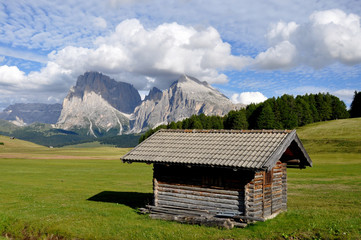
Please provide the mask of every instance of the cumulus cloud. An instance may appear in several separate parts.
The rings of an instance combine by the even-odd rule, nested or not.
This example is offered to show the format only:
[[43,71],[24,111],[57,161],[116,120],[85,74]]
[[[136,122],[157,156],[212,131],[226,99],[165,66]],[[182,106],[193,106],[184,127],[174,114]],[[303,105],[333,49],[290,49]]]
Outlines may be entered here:
[[[142,23],[136,19],[130,19],[122,21],[110,31],[115,24],[110,18],[94,17],[99,15],[93,14],[87,26],[76,18],[70,18],[80,29],[84,27],[84,31],[78,31],[69,24],[58,24],[54,31],[43,32],[43,25],[39,26],[33,31],[22,30],[28,19],[19,18],[17,25],[13,26],[6,22],[2,23],[6,47],[0,47],[0,54],[45,63],[40,71],[36,71],[26,74],[15,67],[1,66],[0,85],[5,86],[16,86],[20,89],[31,89],[35,91],[65,91],[64,95],[75,80],[77,76],[87,71],[100,71],[118,80],[130,82],[139,90],[146,90],[154,86],[165,88],[180,75],[186,73],[209,83],[225,83],[229,80],[223,71],[228,70],[240,71],[249,66],[254,66],[260,69],[288,69],[302,65],[318,68],[337,62],[348,65],[361,64],[361,36],[360,17],[355,14],[347,14],[339,9],[314,12],[305,23],[289,22],[280,22],[274,25],[266,36],[270,46],[255,57],[236,55],[232,54],[231,45],[221,38],[227,35],[224,29],[219,32],[213,27],[183,25],[176,23],[150,23],[146,20]],[[32,52],[16,51],[11,50],[10,42],[14,46],[21,46],[25,49],[57,49],[50,53],[47,58],[38,56]],[[266,99],[263,95],[248,94],[247,98],[255,102],[262,101]],[[242,94],[236,94],[231,99],[236,102],[246,102]],[[54,17],[58,17],[53,13],[37,11],[45,20],[47,15]],[[91,42],[90,37],[84,40],[84,36],[100,36]],[[108,1],[113,4],[133,1]],[[232,28],[232,32],[237,32],[238,39],[244,37]],[[44,20],[44,26],[52,25]],[[92,35],[94,28],[99,34]],[[45,40],[51,35],[52,41]],[[70,41],[70,46],[63,46]],[[79,42],[73,39],[83,39]],[[73,11],[68,15],[75,15]]]
[[[115,75],[127,72],[137,76],[143,76],[142,80],[144,85],[144,78],[149,77],[155,79],[154,84],[162,84],[158,81],[166,80],[166,86],[178,76],[185,73],[196,77],[210,83],[226,83],[227,77],[218,71],[229,69],[241,69],[249,63],[250,58],[246,57],[232,55],[230,43],[223,42],[217,30],[212,27],[198,30],[194,28],[174,23],[168,23],[162,24],[153,29],[147,29],[136,19],[129,19],[120,23],[110,35],[103,37],[99,37],[95,42],[95,48],[68,47],[56,52],[51,53],[49,57],[52,61],[64,69],[74,72],[81,73],[87,70],[93,70]],[[141,84],[136,82],[134,83],[139,86]]]
[[16,66],[12,66],[2,65],[4,66],[0,66],[0,86],[4,86],[12,88],[12,87],[16,87],[20,85],[24,82],[25,76],[24,72],[20,71]]
[[361,35],[360,16],[353,14],[347,14],[338,9],[314,12],[309,18],[309,21],[303,24],[297,24],[293,22],[288,23],[280,22],[271,29],[267,36],[271,46],[265,51],[260,53],[255,60],[255,65],[260,68],[267,69],[285,69],[301,65],[308,65],[315,68],[319,68],[336,62],[340,62],[348,65],[352,65],[361,63]]
[[239,94],[236,94],[238,93],[233,94],[231,98],[232,102],[236,103],[240,103],[248,105],[248,104],[255,103],[257,103],[255,104],[263,102],[268,99],[260,92],[243,92]]
[[[0,73],[0,85],[17,88],[18,93],[22,91],[34,95],[35,92],[42,92],[49,95],[43,99],[49,100],[48,96],[53,96],[50,100],[61,99],[60,91],[64,96],[77,77],[87,71],[100,71],[118,80],[130,82],[139,90],[148,90],[152,87],[166,88],[183,73],[189,74],[209,83],[224,83],[228,81],[227,76],[221,73],[222,70],[233,69],[240,69],[248,64],[251,58],[231,55],[231,45],[223,41],[216,29],[212,27],[197,29],[193,27],[181,25],[176,23],[166,23],[153,28],[146,28],[136,19],[128,19],[117,25],[114,31],[105,36],[96,39],[92,48],[84,47],[68,46],[59,50],[55,50],[48,54],[46,65],[38,71],[33,71],[27,74],[17,68],[19,67],[1,66]],[[98,23],[103,24],[102,19],[97,19]]]

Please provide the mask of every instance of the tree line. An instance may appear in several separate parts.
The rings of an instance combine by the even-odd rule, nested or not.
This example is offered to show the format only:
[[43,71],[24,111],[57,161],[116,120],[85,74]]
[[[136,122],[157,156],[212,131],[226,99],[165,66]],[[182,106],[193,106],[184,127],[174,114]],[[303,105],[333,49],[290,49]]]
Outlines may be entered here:
[[[291,129],[315,122],[347,118],[350,117],[359,117],[353,112],[357,112],[356,107],[360,108],[361,102],[361,92],[355,92],[354,102],[352,102],[350,111],[348,111],[344,102],[337,97],[327,93],[310,94],[294,96],[286,94],[280,97],[274,98],[270,98],[263,102],[258,104],[249,104],[246,108],[238,110],[233,110],[223,117],[218,116],[194,115],[189,118],[176,122],[172,122],[166,125],[161,125],[153,129],[150,129],[140,137],[139,142],[141,142],[160,129],[239,129]],[[355,104],[355,100],[359,101]]]

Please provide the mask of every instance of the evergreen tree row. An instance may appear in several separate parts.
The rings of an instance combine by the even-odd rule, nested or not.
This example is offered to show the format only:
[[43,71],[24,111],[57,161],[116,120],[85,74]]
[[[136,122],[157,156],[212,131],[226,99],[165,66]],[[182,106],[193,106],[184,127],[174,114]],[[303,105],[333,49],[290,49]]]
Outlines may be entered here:
[[301,96],[299,95],[295,97],[286,94],[280,97],[267,99],[265,102],[258,104],[250,104],[245,109],[237,110],[233,110],[223,117],[216,116],[194,115],[188,118],[178,122],[172,122],[167,125],[162,125],[149,130],[142,135],[139,142],[141,142],[158,130],[162,128],[169,129],[253,129],[291,129],[315,122],[347,118],[349,117],[349,112],[347,111],[345,103],[335,96],[328,93],[319,93],[317,94],[308,94]]

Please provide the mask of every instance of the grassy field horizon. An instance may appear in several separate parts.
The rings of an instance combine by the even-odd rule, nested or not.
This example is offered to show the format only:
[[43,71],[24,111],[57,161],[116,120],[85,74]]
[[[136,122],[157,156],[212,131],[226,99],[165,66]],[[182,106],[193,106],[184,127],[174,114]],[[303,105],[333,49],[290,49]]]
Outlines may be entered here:
[[0,159],[1,170],[0,181],[0,239],[214,239],[361,239],[361,118],[314,123],[297,129],[298,134],[313,162],[314,166],[305,170],[288,169],[288,211],[269,221],[256,223],[245,228],[228,230],[156,220],[152,220],[146,215],[139,215],[137,209],[150,202],[152,198],[152,166],[144,164],[123,164],[119,158],[130,150],[105,146],[70,146],[62,148],[48,148],[21,140],[0,136]]

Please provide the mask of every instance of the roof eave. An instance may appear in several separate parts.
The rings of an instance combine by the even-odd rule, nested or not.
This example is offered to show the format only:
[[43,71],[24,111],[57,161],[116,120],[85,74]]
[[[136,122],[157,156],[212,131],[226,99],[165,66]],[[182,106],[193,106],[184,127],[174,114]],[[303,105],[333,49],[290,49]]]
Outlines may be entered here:
[[218,168],[222,168],[231,169],[235,171],[241,170],[254,171],[262,171],[267,170],[263,167],[259,168],[251,168],[234,166],[220,165],[205,164],[187,163],[182,163],[154,161],[141,160],[129,159],[122,159],[121,157],[122,162],[130,164],[134,162],[140,163],[153,164],[172,165],[178,165],[194,167],[199,167]]
[[278,147],[268,159],[264,165],[263,166],[264,169],[270,170],[282,156],[283,154],[294,140],[301,151],[306,161],[306,166],[312,167],[312,162],[302,143],[298,137],[296,133],[296,130],[293,130],[293,131],[286,136],[286,137]]

